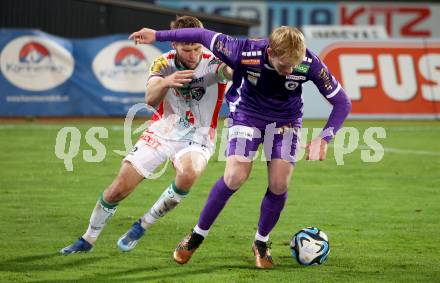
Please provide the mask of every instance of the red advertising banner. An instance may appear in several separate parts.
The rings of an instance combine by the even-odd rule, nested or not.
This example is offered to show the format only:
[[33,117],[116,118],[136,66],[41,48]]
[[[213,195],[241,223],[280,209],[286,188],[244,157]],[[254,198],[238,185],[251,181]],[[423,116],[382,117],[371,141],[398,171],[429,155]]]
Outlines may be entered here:
[[325,48],[321,54],[322,59],[328,66],[334,75],[342,84],[353,103],[352,114],[357,115],[374,114],[418,116],[440,116],[440,43],[413,42],[412,43],[383,42],[369,43],[336,43]]
[[416,3],[382,3],[378,2],[370,3],[356,3],[344,2],[339,4],[339,25],[381,25],[385,27],[390,37],[400,38],[401,37],[417,37],[421,38],[434,37],[440,37],[440,32],[439,28],[440,5],[436,4]]

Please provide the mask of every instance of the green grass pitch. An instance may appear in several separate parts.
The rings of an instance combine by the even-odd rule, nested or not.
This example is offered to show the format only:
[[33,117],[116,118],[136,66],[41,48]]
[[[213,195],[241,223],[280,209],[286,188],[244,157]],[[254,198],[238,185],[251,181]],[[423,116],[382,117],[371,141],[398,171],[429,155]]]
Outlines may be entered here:
[[[122,157],[112,151],[123,149],[123,118],[119,121],[44,123],[36,121],[18,124],[3,121],[0,125],[0,238],[0,282],[144,282],[148,281],[169,282],[440,282],[440,122],[368,121],[349,121],[344,125],[357,128],[361,134],[360,145],[364,146],[345,156],[345,166],[336,166],[332,147],[325,162],[298,161],[289,190],[289,197],[284,211],[271,236],[275,268],[271,270],[256,270],[251,248],[259,213],[260,202],[267,185],[266,166],[264,162],[256,162],[249,180],[230,201],[212,228],[210,234],[189,264],[182,266],[175,264],[171,256],[176,244],[194,227],[212,185],[222,173],[225,163],[217,160],[216,154],[186,200],[153,227],[131,253],[120,253],[115,242],[152,204],[174,177],[171,169],[158,180],[146,181],[120,205],[116,214],[107,226],[91,253],[62,256],[57,253],[59,249],[71,243],[85,231],[91,211],[99,195],[116,175]],[[291,259],[288,246],[291,236],[305,226],[317,226],[328,234],[332,252],[323,266],[302,267]],[[64,126],[77,126],[81,133],[81,149],[73,161],[73,172],[66,171],[63,162],[55,156],[54,149],[57,132]],[[383,159],[377,163],[366,163],[361,160],[361,150],[366,148],[361,136],[367,127],[382,127],[386,129],[387,138],[378,140],[385,148]],[[108,128],[108,139],[101,139],[107,150],[106,158],[100,163],[84,162],[82,150],[91,149],[84,137],[87,130],[95,125]],[[306,121],[304,127],[321,127],[324,121]]]

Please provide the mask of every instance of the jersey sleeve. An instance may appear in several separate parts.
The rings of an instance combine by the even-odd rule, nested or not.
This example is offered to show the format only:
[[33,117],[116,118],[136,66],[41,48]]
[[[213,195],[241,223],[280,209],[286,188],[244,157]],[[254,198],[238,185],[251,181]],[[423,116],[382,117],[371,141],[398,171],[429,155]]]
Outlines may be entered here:
[[208,64],[208,73],[216,74],[215,75],[218,83],[221,83],[226,84],[228,81],[224,74],[224,68],[226,68],[227,67],[225,63],[220,60],[219,58],[212,56]]
[[239,39],[223,34],[206,29],[200,28],[185,28],[181,29],[169,30],[156,31],[156,41],[194,42],[202,44],[217,56],[221,60],[234,69],[237,67],[240,62],[241,53],[246,43],[246,39]]
[[329,98],[333,97],[338,93],[341,88],[341,86],[339,83],[330,72],[326,65],[321,61],[319,57],[314,54],[310,52],[308,55],[312,61],[310,68],[309,79],[315,84],[319,91],[324,97]]
[[147,78],[147,83],[152,79],[158,77],[165,77],[167,74],[167,69],[169,65],[167,59],[163,56],[165,55],[161,55],[154,60],[149,69],[148,80]]
[[331,73],[325,64],[314,54],[310,52],[307,56],[310,56],[312,61],[310,69],[309,78],[317,87],[320,92],[333,107],[326,124],[321,133],[321,137],[328,142],[334,137],[337,131],[341,128],[351,109],[351,102],[340,84]]
[[242,51],[246,43],[246,39],[240,39],[234,38],[225,34],[217,33],[212,39],[210,46],[211,51],[222,61],[233,69],[235,69],[240,64]]

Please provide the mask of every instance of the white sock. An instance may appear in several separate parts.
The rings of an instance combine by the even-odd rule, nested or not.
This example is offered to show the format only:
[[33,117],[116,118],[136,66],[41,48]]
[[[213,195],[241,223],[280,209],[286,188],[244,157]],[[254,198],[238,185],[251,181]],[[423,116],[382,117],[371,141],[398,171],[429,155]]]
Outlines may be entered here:
[[269,235],[265,236],[260,235],[258,232],[258,230],[255,235],[255,240],[258,240],[264,242],[268,242],[269,238]]
[[82,237],[90,243],[94,244],[107,222],[115,213],[117,204],[112,204],[106,203],[103,199],[102,195],[96,204],[94,209],[90,218],[88,229]]
[[201,235],[205,238],[206,238],[209,232],[209,230],[205,230],[201,229],[198,225],[196,225],[193,230],[196,233]]
[[167,188],[166,188],[159,198],[149,210],[141,219],[141,225],[144,229],[148,229],[152,225],[159,219],[163,217],[170,211],[176,207],[186,195],[181,194],[177,192],[178,190],[175,186],[174,182]]

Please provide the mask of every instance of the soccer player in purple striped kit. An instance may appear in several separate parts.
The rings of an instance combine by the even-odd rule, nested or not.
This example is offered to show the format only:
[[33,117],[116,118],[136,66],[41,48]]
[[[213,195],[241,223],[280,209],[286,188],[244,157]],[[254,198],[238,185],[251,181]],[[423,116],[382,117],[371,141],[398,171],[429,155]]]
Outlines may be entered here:
[[295,157],[299,143],[299,130],[302,124],[303,109],[302,84],[310,80],[315,84],[320,92],[333,107],[332,111],[320,135],[306,145],[306,160],[324,160],[327,152],[327,144],[342,125],[351,110],[351,103],[340,84],[332,75],[316,54],[306,48],[303,35],[297,28],[283,26],[274,30],[268,39],[239,39],[205,29],[197,28],[158,31],[144,28],[130,36],[136,43],[147,44],[157,41],[194,42],[202,44],[234,70],[233,83],[226,96],[229,103],[230,117],[226,165],[224,173],[213,186],[196,226],[178,245],[173,254],[174,260],[181,264],[187,263],[207,235],[212,225],[229,199],[242,185],[247,179],[252,168],[252,161],[259,145],[263,142],[269,179],[267,191],[261,203],[258,227],[252,247],[258,268],[273,268],[273,262],[268,245],[269,235],[276,224],[285,205],[288,187],[295,164]]

